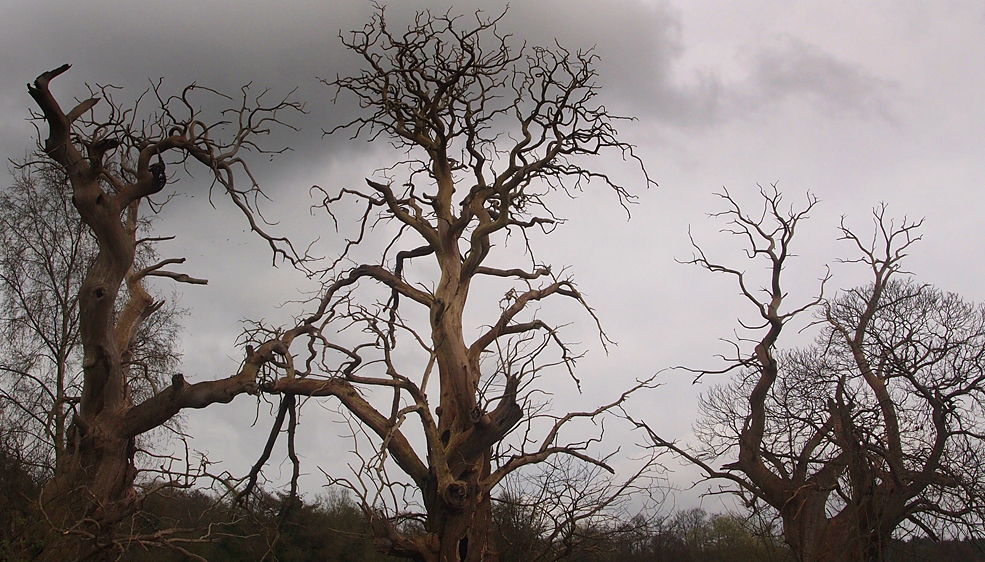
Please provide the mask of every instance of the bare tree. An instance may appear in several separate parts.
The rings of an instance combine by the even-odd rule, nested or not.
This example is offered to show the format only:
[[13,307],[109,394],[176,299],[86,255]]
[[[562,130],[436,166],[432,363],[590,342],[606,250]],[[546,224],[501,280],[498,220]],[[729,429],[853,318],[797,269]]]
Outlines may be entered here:
[[[592,455],[601,429],[566,440],[567,431],[582,422],[597,423],[626,399],[634,388],[591,411],[551,414],[534,384],[553,367],[570,374],[579,355],[563,339],[557,327],[539,318],[533,309],[554,296],[569,299],[597,321],[572,280],[536,259],[530,249],[536,235],[551,232],[560,221],[547,205],[557,191],[572,193],[590,181],[610,187],[623,204],[632,197],[622,185],[604,173],[583,166],[583,158],[610,151],[634,164],[641,164],[630,145],[618,139],[613,115],[597,102],[593,53],[521,46],[496,28],[500,18],[462,18],[421,12],[406,30],[392,31],[381,7],[367,26],[342,42],[364,61],[361,74],[325,82],[341,95],[354,95],[366,113],[335,129],[390,142],[402,155],[398,163],[379,172],[386,180],[367,180],[367,189],[316,190],[328,215],[343,217],[360,207],[358,233],[348,241],[340,257],[321,274],[330,278],[314,302],[315,310],[295,327],[280,331],[259,325],[249,334],[259,342],[280,337],[283,361],[271,364],[262,389],[286,396],[270,445],[295,402],[292,396],[334,396],[352,423],[353,434],[371,439],[374,453],[362,455],[355,477],[345,481],[360,497],[384,551],[418,560],[450,562],[496,560],[491,501],[497,485],[512,472],[562,454],[608,469],[604,459]],[[499,312],[487,323],[473,322],[466,311],[471,290],[479,283],[504,290]],[[506,245],[512,234],[528,255]],[[386,237],[379,246],[371,246],[376,233]],[[640,165],[641,185],[651,183]],[[404,476],[391,476],[392,461]],[[371,262],[357,257],[365,249]]]
[[59,182],[53,167],[39,169],[21,168],[10,188],[5,189],[0,201],[0,288],[3,296],[3,352],[0,392],[5,433],[14,439],[23,456],[44,472],[52,470],[63,452],[69,409],[79,390],[75,374],[81,370],[76,352],[80,347],[78,328],[78,288],[96,253],[95,245],[64,192],[64,182]]
[[618,480],[596,464],[586,463],[571,457],[561,456],[536,466],[536,471],[509,474],[503,482],[500,494],[495,501],[494,510],[501,560],[520,562],[553,562],[583,559],[610,559],[620,544],[647,530],[647,520],[654,516],[652,508],[662,503],[662,490],[647,473],[652,467],[643,462],[640,472]]
[[[7,437],[14,440],[21,456],[43,475],[51,475],[64,456],[66,430],[80,396],[82,351],[79,329],[78,290],[97,253],[97,244],[71,204],[71,189],[64,174],[49,162],[30,160],[17,164],[13,183],[0,194],[0,294],[3,298],[0,325],[3,341],[0,350],[0,422]],[[130,389],[137,398],[146,397],[166,386],[180,359],[176,344],[179,329],[177,319],[181,312],[168,300],[139,329],[130,348]],[[144,237],[135,257],[140,269],[157,261],[154,240]]]
[[[784,212],[776,189],[763,193],[767,205],[762,215],[746,215],[731,196],[725,193],[732,232],[747,240],[750,259],[769,261],[770,281],[761,294],[751,290],[745,272],[710,261],[700,250],[693,263],[735,276],[746,299],[757,308],[766,335],[735,343],[735,354],[720,372],[739,371],[734,381],[716,387],[703,398],[699,433],[706,447],[699,455],[651,434],[658,445],[672,449],[705,470],[710,478],[732,481],[749,502],[763,501],[780,514],[785,539],[799,559],[805,562],[883,560],[892,535],[902,526],[935,537],[964,533],[979,535],[983,514],[983,411],[985,398],[985,310],[935,288],[900,279],[902,260],[916,240],[920,222],[893,222],[881,206],[874,211],[875,232],[871,239],[863,239],[841,222],[841,238],[852,244],[860,257],[845,261],[864,265],[872,273],[872,283],[784,312],[781,279],[795,229],[817,200],[810,198],[804,211]],[[775,350],[782,329],[793,316],[813,308],[820,331],[814,346],[788,351]],[[716,470],[711,463],[734,455],[738,458]],[[746,341],[755,345],[751,356],[741,352]]]
[[[296,102],[280,101],[266,106],[263,94],[254,97],[244,87],[241,101],[213,122],[204,121],[190,97],[212,91],[192,85],[172,97],[162,97],[158,83],[151,91],[157,109],[147,116],[113,101],[111,88],[101,88],[66,112],[49,91],[49,82],[69,69],[68,64],[40,75],[27,89],[41,111],[37,117],[47,125],[48,135],[40,147],[63,170],[71,187],[71,201],[96,241],[98,251],[78,290],[79,334],[83,350],[81,395],[66,434],[64,457],[42,492],[41,507],[51,526],[40,556],[41,560],[69,560],[105,556],[117,545],[115,533],[120,521],[133,510],[137,497],[133,486],[137,471],[134,460],[135,438],[167,422],[183,409],[204,407],[217,402],[228,402],[240,393],[257,391],[256,373],[270,354],[269,346],[250,352],[236,376],[188,385],[181,374],[175,374],[169,386],[147,398],[136,397],[134,352],[138,334],[164,303],[153,299],[142,284],[148,276],[166,277],[178,282],[202,283],[206,281],[166,269],[184,260],[169,258],[138,268],[136,264],[141,202],[165,189],[168,164],[200,162],[247,217],[252,228],[266,239],[277,254],[292,260],[300,259],[286,241],[268,235],[255,219],[250,195],[258,192],[243,158],[243,151],[258,150],[255,139],[279,123],[279,112],[302,109]],[[252,181],[245,189],[234,184],[236,167]]]

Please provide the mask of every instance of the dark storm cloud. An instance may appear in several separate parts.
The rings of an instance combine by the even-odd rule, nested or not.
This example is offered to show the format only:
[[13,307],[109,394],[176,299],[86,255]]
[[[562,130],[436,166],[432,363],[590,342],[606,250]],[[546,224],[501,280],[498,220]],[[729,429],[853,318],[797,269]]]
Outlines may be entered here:
[[[31,144],[32,129],[23,121],[31,105],[23,86],[39,73],[68,61],[74,70],[56,81],[54,88],[61,97],[86,95],[82,83],[121,85],[120,101],[137,96],[154,80],[163,78],[166,93],[193,82],[235,95],[246,82],[277,97],[297,87],[296,98],[304,102],[309,113],[290,120],[302,130],[298,133],[281,132],[268,140],[270,147],[292,146],[294,154],[265,165],[271,178],[304,162],[319,162],[369,148],[363,143],[349,143],[345,135],[323,140],[321,131],[348,120],[358,110],[349,97],[332,104],[333,91],[317,80],[354,73],[361,61],[341,46],[338,33],[362,27],[373,11],[372,3],[361,0],[342,0],[334,2],[253,3],[170,1],[165,9],[146,3],[66,3],[9,3],[2,29],[5,60],[0,97],[3,130],[0,137],[5,155],[20,154]],[[633,0],[615,0],[602,7],[594,0],[549,0],[515,3],[468,0],[450,5],[436,1],[391,3],[386,9],[389,23],[398,30],[411,21],[416,11],[449,12],[470,19],[478,9],[492,17],[506,12],[499,28],[527,45],[560,45],[571,50],[595,48],[605,104],[613,105],[621,113],[678,127],[706,127],[741,116],[751,110],[762,111],[789,97],[805,94],[825,111],[873,112],[882,110],[880,94],[887,84],[795,38],[746,58],[748,82],[726,85],[713,69],[686,74],[675,72],[684,53],[681,13],[664,3],[645,5]]]
[[[89,5],[51,4],[11,6],[7,12],[17,12],[17,18],[9,18],[4,33],[5,53],[12,54],[5,63],[4,107],[22,107],[22,117],[30,106],[24,85],[41,72],[67,62],[74,68],[52,85],[65,104],[68,96],[85,96],[83,84],[112,84],[124,89],[117,94],[120,101],[133,99],[149,86],[151,80],[164,78],[164,92],[173,93],[193,82],[236,96],[241,86],[252,82],[254,91],[271,88],[271,96],[282,96],[297,87],[296,99],[307,102],[309,116],[291,120],[302,132],[271,139],[273,147],[288,143],[303,157],[309,157],[321,135],[321,127],[332,121],[326,88],[316,79],[353,71],[355,62],[338,48],[338,30],[354,26],[371,13],[365,2],[333,2],[330,11],[325,3],[294,3],[289,10],[279,3],[259,3],[246,9],[235,3],[203,2],[170,2],[165,10],[153,9],[156,5],[141,3],[106,3],[105,10]],[[24,126],[8,133],[5,126],[4,144],[17,141],[7,135],[23,134]],[[9,49],[14,42],[31,48]],[[203,98],[199,103],[219,107]]]
[[[23,85],[42,71],[69,61],[76,68],[55,87],[77,94],[81,92],[70,85],[84,82],[120,85],[136,92],[146,88],[149,80],[162,77],[175,89],[192,81],[231,93],[246,82],[284,92],[298,86],[298,96],[307,102],[312,115],[304,120],[304,141],[317,137],[322,127],[337,123],[339,114],[349,115],[353,108],[331,106],[331,92],[315,80],[353,72],[359,61],[341,48],[338,32],[362,27],[372,13],[372,4],[362,1],[331,2],[251,3],[249,9],[229,2],[171,2],[161,11],[146,3],[107,4],[103,10],[90,3],[31,4],[17,3],[7,8],[11,16],[4,25],[5,77],[15,76],[19,88],[3,87],[4,103],[14,99],[25,105]],[[665,6],[648,7],[629,0],[610,2],[602,10],[596,2],[552,0],[511,5],[500,28],[528,45],[553,45],[556,41],[570,50],[596,48],[601,76],[607,95],[625,100],[633,113],[656,115],[675,123],[705,120],[709,96],[714,96],[714,82],[678,89],[668,76],[681,51],[679,15]],[[448,2],[401,2],[388,5],[387,16],[394,28],[403,28],[420,9],[445,14]],[[454,3],[451,13],[470,18],[477,9],[494,16],[506,11],[506,2],[468,1]]]

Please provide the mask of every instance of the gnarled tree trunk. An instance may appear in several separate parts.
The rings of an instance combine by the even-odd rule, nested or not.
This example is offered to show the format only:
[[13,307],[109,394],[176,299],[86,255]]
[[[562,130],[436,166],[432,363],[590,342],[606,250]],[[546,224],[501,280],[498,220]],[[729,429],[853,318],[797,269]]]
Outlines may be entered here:
[[[116,535],[121,521],[133,511],[136,494],[135,438],[165,423],[183,408],[200,408],[218,402],[228,402],[243,392],[256,392],[256,371],[273,356],[270,345],[249,353],[240,372],[229,378],[188,385],[181,375],[173,375],[171,386],[136,405],[131,394],[129,370],[135,338],[143,322],[161,307],[142,287],[142,280],[149,275],[168,277],[180,282],[202,283],[206,281],[162,269],[166,265],[184,262],[180,259],[169,259],[137,271],[135,265],[140,200],[163,190],[167,180],[162,154],[174,150],[205,164],[239,205],[243,192],[233,190],[231,165],[242,162],[235,155],[244,142],[252,145],[252,134],[265,129],[279,109],[299,107],[286,101],[271,108],[248,107],[245,102],[240,115],[263,116],[259,126],[247,118],[232,142],[224,145],[215,139],[197,136],[204,125],[185,97],[194,87],[187,88],[180,99],[190,113],[185,121],[178,120],[174,111],[163,111],[147,129],[135,130],[131,112],[114,107],[106,121],[96,120],[92,110],[100,100],[91,97],[65,113],[49,90],[49,82],[70,68],[66,65],[40,75],[27,89],[40,108],[49,130],[43,149],[65,172],[71,185],[73,205],[98,242],[98,255],[81,286],[79,297],[80,331],[83,349],[83,385],[77,411],[66,434],[66,448],[57,465],[55,475],[42,491],[41,506],[50,526],[39,560],[59,562],[110,557],[126,540]],[[126,282],[127,302],[116,306]]]

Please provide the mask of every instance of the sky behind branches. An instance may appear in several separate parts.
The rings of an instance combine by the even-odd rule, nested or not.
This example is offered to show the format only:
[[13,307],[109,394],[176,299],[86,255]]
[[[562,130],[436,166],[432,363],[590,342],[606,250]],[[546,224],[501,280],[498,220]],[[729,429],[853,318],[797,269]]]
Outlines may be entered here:
[[[985,184],[985,9],[979,1],[899,1],[846,2],[693,0],[689,2],[554,0],[512,4],[500,27],[528,45],[559,44],[570,49],[596,48],[603,102],[615,113],[639,118],[619,125],[624,140],[635,144],[658,188],[649,188],[633,174],[623,176],[639,199],[628,220],[613,192],[595,188],[559,205],[567,222],[538,243],[538,258],[571,272],[617,346],[603,351],[590,318],[571,309],[567,337],[588,353],[579,366],[582,395],[563,376],[550,380],[559,409],[586,407],[641,378],[677,365],[711,368],[740,317],[752,317],[730,280],[676,262],[691,257],[688,230],[715,260],[743,265],[741,253],[706,214],[723,209],[714,192],[727,188],[739,201],[758,206],[757,186],[776,182],[790,203],[803,203],[807,191],[822,200],[795,243],[800,255],[789,270],[790,305],[812,297],[825,266],[851,250],[836,240],[839,217],[860,232],[869,232],[872,207],[884,202],[893,217],[926,218],[922,240],[906,263],[917,279],[983,302]],[[324,218],[310,215],[309,187],[357,186],[394,160],[387,148],[339,135],[324,139],[321,131],[351,119],[352,100],[333,105],[334,92],[317,80],[355,72],[360,61],[341,47],[338,32],[362,27],[373,11],[368,1],[296,2],[172,1],[166,5],[137,2],[1,2],[0,147],[4,158],[21,159],[37,140],[25,85],[41,72],[69,62],[74,68],[52,84],[59,100],[88,97],[87,83],[118,85],[117,100],[132,100],[159,78],[172,93],[192,82],[234,95],[244,83],[278,98],[295,89],[310,113],[292,120],[301,132],[276,131],[268,146],[293,148],[277,158],[257,157],[250,164],[271,201],[262,206],[275,231],[337,250],[340,238]],[[181,287],[181,305],[187,308],[184,370],[189,381],[230,375],[242,357],[235,343],[245,317],[283,324],[297,308],[278,304],[302,298],[315,287],[289,268],[271,269],[269,252],[221,197],[210,206],[205,173],[175,183],[176,196],[157,221],[158,234],[179,236],[160,248],[164,256],[187,256],[184,272],[211,280],[207,287]],[[270,420],[268,406],[251,400],[241,399],[186,416],[193,446],[240,475],[258,454]],[[716,381],[708,378],[695,385],[686,373],[665,370],[664,385],[632,406],[666,436],[688,442],[698,394]],[[341,471],[348,446],[332,416],[313,413],[302,419],[305,489],[314,491],[325,481],[315,466]],[[386,14],[392,26],[402,26],[418,10],[447,11],[449,4],[402,1],[389,3]],[[835,263],[832,289],[865,282],[865,271]],[[502,12],[505,2],[455,2],[453,13]],[[670,478],[675,485],[688,487],[694,475],[683,470]],[[595,167],[622,171],[621,162],[600,160]],[[810,334],[791,334],[788,344],[805,343]],[[692,492],[679,495],[678,503],[698,502]]]

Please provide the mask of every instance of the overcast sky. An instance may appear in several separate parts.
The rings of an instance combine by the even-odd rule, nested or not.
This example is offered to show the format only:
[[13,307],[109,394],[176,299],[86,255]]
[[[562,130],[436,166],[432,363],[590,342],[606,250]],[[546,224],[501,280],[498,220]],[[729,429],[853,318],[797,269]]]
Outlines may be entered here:
[[[801,202],[808,191],[822,200],[797,243],[800,256],[790,269],[791,302],[810,296],[825,265],[851,250],[835,238],[840,215],[863,233],[871,227],[871,207],[885,201],[892,217],[926,218],[923,239],[906,263],[917,278],[977,301],[985,300],[982,213],[985,205],[985,8],[979,1],[726,1],[515,1],[500,27],[528,43],[597,48],[604,102],[615,112],[639,118],[619,128],[625,140],[636,144],[657,189],[629,177],[639,200],[629,222],[612,193],[598,188],[561,207],[568,222],[540,244],[539,259],[571,270],[617,347],[603,353],[589,319],[572,313],[568,337],[589,351],[579,370],[585,393],[579,397],[563,378],[556,379],[558,408],[589,404],[636,379],[675,365],[710,366],[740,317],[750,317],[731,281],[674,261],[690,257],[688,230],[719,260],[742,265],[741,257],[706,215],[722,208],[712,193],[726,187],[739,199],[757,205],[757,185],[777,182],[789,201]],[[252,166],[272,200],[266,213],[287,231],[309,224],[308,187],[356,185],[392,158],[383,148],[344,138],[322,139],[321,130],[341,122],[351,107],[331,105],[332,92],[316,80],[354,71],[358,60],[339,47],[338,32],[363,26],[372,8],[365,0],[291,2],[173,1],[166,3],[0,1],[0,147],[4,158],[20,158],[35,142],[26,85],[39,73],[67,62],[74,67],[53,84],[60,100],[86,96],[85,83],[123,86],[118,99],[134,98],[158,77],[175,90],[192,81],[230,93],[247,82],[281,96],[295,88],[310,114],[294,120],[301,132],[275,135],[271,140],[294,149],[272,161],[259,157]],[[275,305],[298,296],[300,276],[285,268],[273,271],[264,245],[244,232],[244,224],[222,199],[210,207],[201,179],[182,178],[174,187],[180,195],[158,222],[159,233],[180,236],[160,250],[167,256],[186,256],[186,272],[211,279],[207,287],[182,287],[181,305],[191,309],[184,341],[186,378],[197,380],[231,374],[242,357],[234,342],[244,318],[287,322],[290,312]],[[249,428],[256,414],[256,400],[245,397],[186,417],[194,447],[223,462],[222,468],[241,474],[258,453],[270,419],[264,406],[256,428]],[[633,406],[667,437],[688,441],[698,396],[714,379],[693,386],[687,374],[666,372],[664,386]],[[338,427],[313,414],[305,418],[306,490],[316,490],[324,481],[314,466],[337,470],[347,446]],[[399,26],[418,9],[447,10],[449,3],[391,1],[387,19]],[[835,265],[833,285],[847,287],[864,280],[864,271]],[[332,244],[334,232],[324,220],[296,235]],[[502,11],[504,2],[455,2],[454,11]],[[677,486],[689,486],[692,477],[682,473],[670,477]],[[693,492],[677,500],[690,506],[696,496]]]

